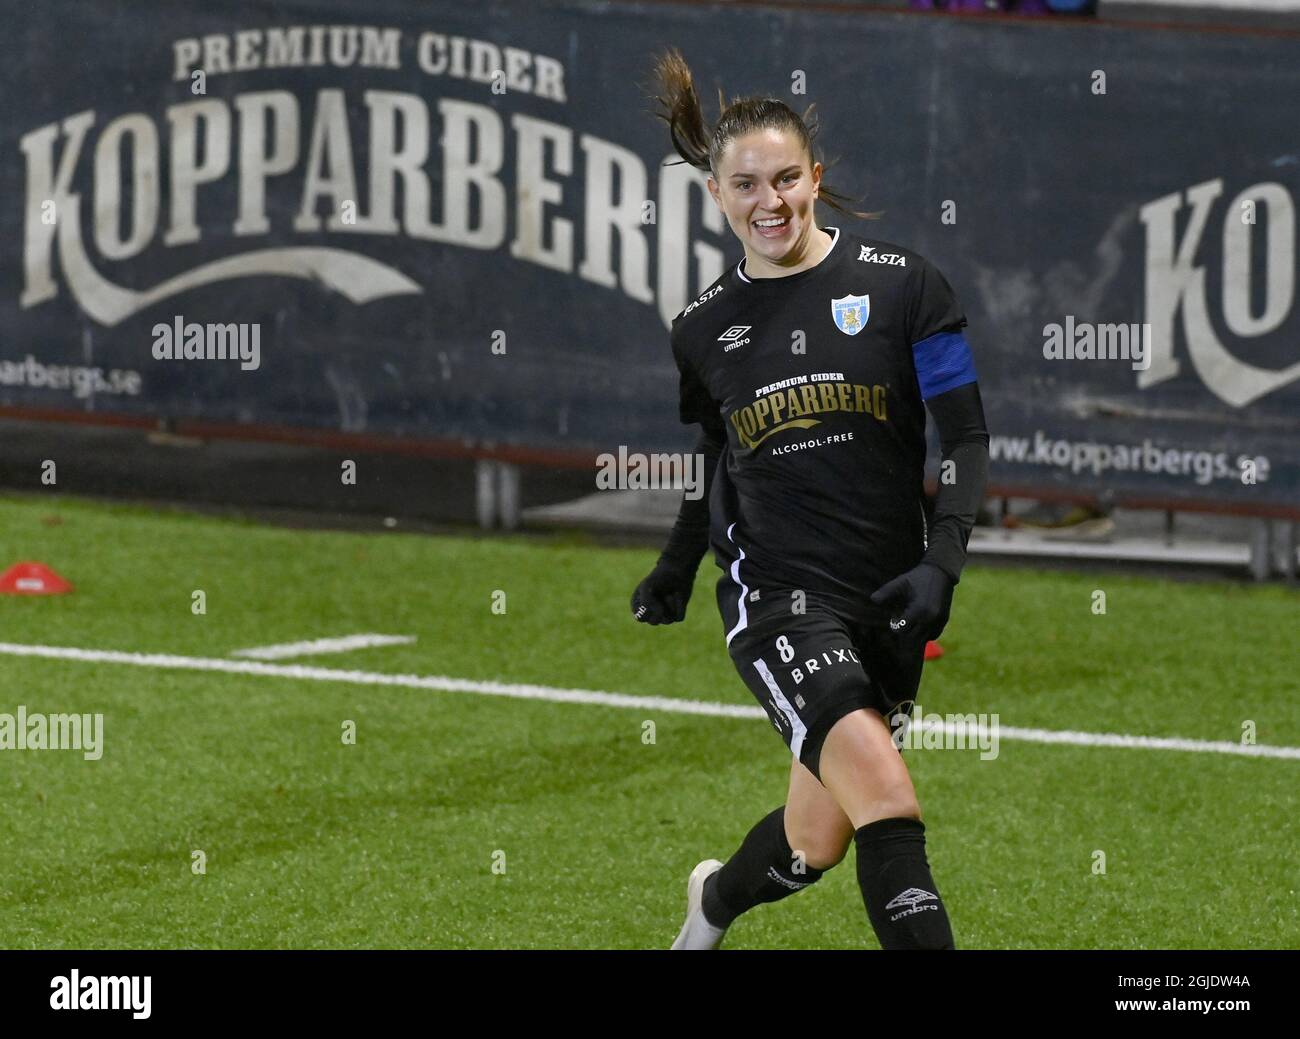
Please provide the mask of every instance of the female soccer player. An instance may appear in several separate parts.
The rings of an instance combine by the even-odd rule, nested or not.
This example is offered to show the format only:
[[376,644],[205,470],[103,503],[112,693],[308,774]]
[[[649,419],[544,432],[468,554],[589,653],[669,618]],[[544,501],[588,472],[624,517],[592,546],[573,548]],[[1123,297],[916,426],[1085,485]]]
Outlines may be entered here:
[[[884,949],[955,947],[948,916],[929,868],[917,795],[891,730],[911,714],[926,646],[945,626],[988,470],[988,438],[962,311],[942,273],[914,251],[815,221],[817,199],[855,217],[821,181],[822,165],[812,159],[813,128],[777,98],[720,99],[721,120],[709,131],[685,60],[673,50],[658,61],[659,102],[675,148],[686,162],[711,174],[706,186],[743,247],[744,257],[673,319],[671,344],[680,374],[680,418],[703,429],[696,451],[706,455],[707,494],[685,501],[659,563],[632,595],[635,619],[653,625],[683,620],[700,558],[710,546],[721,569],[717,598],[730,657],[793,755],[787,802],[754,825],[729,861],[703,860],[689,877],[687,917],[673,949],[716,948],[735,917],[761,903],[776,901],[813,884],[856,844],[858,880],[871,925]],[[939,490],[928,531],[923,502],[925,403],[937,425],[943,457]]]

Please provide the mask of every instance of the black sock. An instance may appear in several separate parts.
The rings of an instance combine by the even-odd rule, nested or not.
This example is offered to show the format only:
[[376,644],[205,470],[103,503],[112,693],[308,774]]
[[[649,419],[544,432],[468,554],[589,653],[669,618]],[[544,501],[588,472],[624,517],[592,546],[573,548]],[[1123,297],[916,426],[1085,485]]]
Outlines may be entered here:
[[924,825],[914,818],[894,817],[875,821],[855,830],[858,878],[869,919],[883,949],[954,949],[954,941],[948,917],[933,880],[925,853]]
[[808,866],[789,846],[784,830],[784,804],[759,821],[750,831],[735,854],[717,871],[706,880],[703,890],[702,905],[706,919],[716,927],[728,927],[737,916],[759,904],[777,901],[816,882],[826,872]]

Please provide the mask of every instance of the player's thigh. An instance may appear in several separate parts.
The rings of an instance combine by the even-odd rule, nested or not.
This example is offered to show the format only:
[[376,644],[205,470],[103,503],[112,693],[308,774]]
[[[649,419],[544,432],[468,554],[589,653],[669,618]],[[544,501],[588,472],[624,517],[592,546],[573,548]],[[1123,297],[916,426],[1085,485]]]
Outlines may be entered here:
[[868,678],[853,644],[849,621],[833,610],[813,603],[798,613],[792,613],[780,591],[766,590],[770,598],[754,603],[729,636],[728,652],[738,672],[793,755],[816,777],[822,741],[832,725],[845,713],[878,703],[875,688]]
[[854,830],[879,819],[897,817],[920,818],[920,811],[914,788],[904,761],[880,712],[870,708],[856,710],[843,716],[830,728],[822,747],[819,768],[820,780],[850,820]]
[[804,765],[793,759],[785,815],[786,836],[792,850],[803,853],[805,863],[815,869],[828,869],[842,860],[853,838],[854,829],[850,820],[830,793]]

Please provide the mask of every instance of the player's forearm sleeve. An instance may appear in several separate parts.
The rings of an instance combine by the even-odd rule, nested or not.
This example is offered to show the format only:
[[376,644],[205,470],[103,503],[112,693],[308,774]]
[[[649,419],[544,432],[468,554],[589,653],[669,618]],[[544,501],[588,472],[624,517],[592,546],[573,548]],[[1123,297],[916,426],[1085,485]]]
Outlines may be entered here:
[[715,434],[705,431],[700,437],[694,449],[696,457],[703,456],[702,494],[697,500],[684,495],[677,519],[664,549],[659,558],[660,565],[669,564],[675,569],[695,571],[708,548],[710,519],[709,499],[713,478],[723,447],[723,441]]
[[922,560],[941,568],[956,584],[965,563],[969,536],[984,494],[989,465],[988,434],[977,383],[969,382],[926,400],[939,434],[942,458],[933,521],[928,537],[928,547]]

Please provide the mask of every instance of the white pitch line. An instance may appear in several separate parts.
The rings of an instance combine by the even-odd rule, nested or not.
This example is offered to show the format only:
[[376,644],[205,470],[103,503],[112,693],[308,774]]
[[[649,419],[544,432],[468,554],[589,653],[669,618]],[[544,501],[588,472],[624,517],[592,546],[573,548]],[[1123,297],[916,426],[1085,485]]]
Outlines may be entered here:
[[[996,730],[987,724],[969,725],[939,721],[933,715],[925,714],[919,728],[923,731],[937,729],[949,735],[964,736],[973,741],[985,739],[995,733],[999,739],[1048,744],[1112,747],[1131,749],[1154,749],[1233,754],[1240,756],[1265,757],[1300,760],[1300,748],[1264,745],[1244,745],[1226,741],[1208,741],[1175,737],[1159,737],[1014,727],[998,725]],[[971,716],[980,717],[973,712],[968,712]]]
[[284,665],[222,659],[5,643],[0,643],[0,654],[151,667],[244,674],[307,680],[429,689],[550,701],[660,710],[680,713],[732,717],[767,717],[758,707],[574,689],[430,676],[368,672],[301,665]]
[[[371,672],[163,654],[151,654],[0,642],[0,654],[157,668],[255,675],[303,680],[427,689],[566,703],[578,703],[698,715],[739,718],[767,718],[760,707],[673,698],[433,676]],[[999,738],[1023,742],[1219,753],[1241,756],[1300,760],[1300,747],[1237,744],[1232,742],[1064,731],[998,726]],[[959,727],[948,722],[944,727],[957,732]]]
[[296,656],[347,652],[368,647],[415,643],[415,636],[397,636],[365,633],[339,637],[327,638],[270,645],[233,651],[232,656],[266,660],[283,659]]

